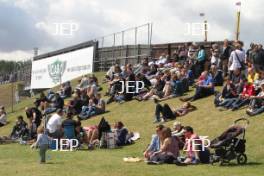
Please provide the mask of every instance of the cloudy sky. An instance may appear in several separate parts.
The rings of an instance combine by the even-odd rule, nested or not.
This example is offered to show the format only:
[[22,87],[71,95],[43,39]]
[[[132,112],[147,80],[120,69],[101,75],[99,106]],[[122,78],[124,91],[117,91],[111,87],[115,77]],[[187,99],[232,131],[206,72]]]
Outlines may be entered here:
[[[235,3],[240,0],[134,0],[33,0],[0,0],[0,59],[26,59],[32,56],[34,47],[39,47],[39,53],[43,53],[93,39],[132,27],[151,22],[153,23],[153,30],[152,43],[180,42],[185,41],[202,41],[204,37],[197,32],[197,28],[189,27],[201,22],[205,19],[209,22],[208,36],[208,40],[222,40],[225,38],[234,39],[234,35],[236,19],[236,8]],[[264,12],[263,14],[264,1],[256,0],[241,0],[241,39],[247,43],[252,41],[264,43]],[[138,37],[139,43],[147,43],[147,28],[139,28]],[[74,30],[71,36],[65,33],[58,33],[60,27],[65,27],[67,32],[71,23]],[[125,34],[126,42],[130,42],[134,32],[130,31]],[[105,44],[113,42],[111,37],[105,38]],[[201,12],[205,14],[204,18],[199,16]],[[120,37],[116,42],[120,44]],[[196,32],[189,32],[192,30]]]

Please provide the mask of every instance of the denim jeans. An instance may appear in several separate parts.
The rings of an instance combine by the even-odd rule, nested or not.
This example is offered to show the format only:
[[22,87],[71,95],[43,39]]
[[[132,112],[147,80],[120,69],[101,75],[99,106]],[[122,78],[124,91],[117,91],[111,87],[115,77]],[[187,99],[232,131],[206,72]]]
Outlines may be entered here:
[[250,107],[252,107],[252,111],[248,113],[250,114],[249,115],[253,116],[261,113],[264,112],[264,108],[263,103],[264,100],[258,99],[253,99],[250,103]]
[[209,88],[202,87],[198,86],[196,89],[195,94],[192,98],[194,100],[195,100],[209,96],[213,94],[214,94],[214,93],[213,89]]
[[46,161],[46,151],[48,150],[49,146],[48,144],[44,144],[42,145],[41,145],[39,149],[40,161],[41,163],[45,163]]
[[82,109],[82,111],[79,116],[82,120],[84,120],[96,114],[96,107],[92,106],[83,106]]
[[219,102],[219,106],[224,106],[222,107],[230,108],[233,103],[238,99],[236,98],[226,98],[228,99],[224,99],[220,104]]
[[248,99],[242,99],[238,98],[231,106],[232,109],[238,109],[243,106],[245,106],[245,105],[250,103],[250,100]]
[[250,112],[250,115],[253,116],[264,112],[264,106],[261,107],[257,108],[256,108],[251,111],[253,112]]

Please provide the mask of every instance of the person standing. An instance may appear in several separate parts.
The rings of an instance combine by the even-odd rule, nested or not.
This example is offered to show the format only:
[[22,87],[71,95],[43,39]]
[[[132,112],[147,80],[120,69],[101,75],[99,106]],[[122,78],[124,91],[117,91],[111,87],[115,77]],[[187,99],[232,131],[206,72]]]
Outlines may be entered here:
[[226,38],[224,41],[224,43],[221,51],[220,58],[221,62],[220,65],[223,71],[225,77],[226,75],[227,77],[228,67],[228,60],[231,54],[232,50],[231,45],[230,47],[229,42]]
[[205,49],[203,45],[200,45],[197,57],[197,62],[198,70],[197,75],[200,75],[204,70],[204,68],[206,60],[206,56]]
[[258,72],[264,71],[264,50],[262,49],[262,45],[256,45],[254,48],[254,56],[253,54],[252,59],[253,65],[256,71],[256,72],[260,73]]
[[44,164],[46,161],[46,151],[48,150],[49,146],[49,142],[50,140],[48,136],[44,131],[44,128],[43,127],[39,127],[37,130],[38,135],[37,140],[35,143],[31,145],[31,148],[39,147],[40,163],[40,164]]
[[230,66],[228,68],[231,75],[234,71],[234,70],[239,69],[241,70],[239,71],[244,71],[245,69],[245,52],[242,48],[242,44],[241,42],[237,42],[233,45],[235,46],[235,50],[231,52],[231,56],[230,54],[228,65]]

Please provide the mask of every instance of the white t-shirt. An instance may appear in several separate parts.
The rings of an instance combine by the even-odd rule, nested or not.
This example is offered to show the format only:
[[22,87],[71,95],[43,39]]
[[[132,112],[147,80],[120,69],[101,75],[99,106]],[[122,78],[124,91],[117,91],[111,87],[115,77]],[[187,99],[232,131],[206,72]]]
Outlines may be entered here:
[[241,68],[241,66],[240,62],[243,63],[245,62],[245,52],[246,51],[237,49],[234,51],[232,51],[230,56],[229,61],[231,64],[231,66],[229,68],[230,71],[233,71],[239,68]]
[[47,124],[47,128],[49,132],[49,133],[53,133],[59,129],[60,129],[60,127],[62,123],[62,117],[60,116],[56,113],[57,114],[52,115],[50,119],[49,119]]

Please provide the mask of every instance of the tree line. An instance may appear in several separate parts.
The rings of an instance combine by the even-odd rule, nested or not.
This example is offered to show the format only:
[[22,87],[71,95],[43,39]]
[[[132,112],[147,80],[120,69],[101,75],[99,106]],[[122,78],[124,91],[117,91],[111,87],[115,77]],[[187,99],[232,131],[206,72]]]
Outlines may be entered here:
[[7,75],[24,69],[31,65],[31,60],[25,61],[12,61],[0,60],[0,75]]

